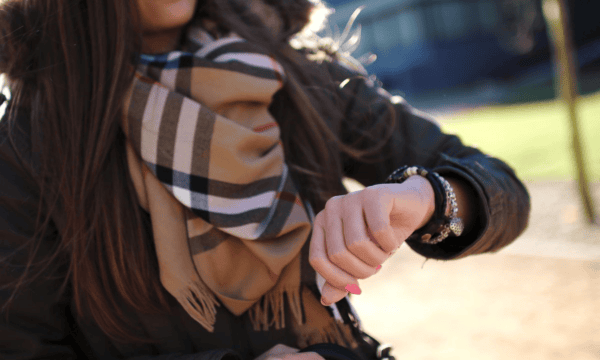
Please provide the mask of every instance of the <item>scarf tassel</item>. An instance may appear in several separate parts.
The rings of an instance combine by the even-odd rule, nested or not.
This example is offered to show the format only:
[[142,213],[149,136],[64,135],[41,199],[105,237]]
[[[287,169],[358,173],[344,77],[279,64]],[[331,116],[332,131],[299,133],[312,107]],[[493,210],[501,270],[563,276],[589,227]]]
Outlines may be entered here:
[[333,343],[345,347],[353,349],[358,348],[358,344],[352,335],[352,332],[348,325],[339,323],[335,321],[322,329],[315,330],[309,333],[301,334],[298,339],[298,345],[301,349],[311,345],[323,343]]
[[196,321],[208,331],[213,333],[216,320],[216,306],[220,306],[220,305],[210,290],[201,282],[196,281],[191,284],[183,288],[176,298],[182,306],[195,321]]
[[262,299],[254,305],[248,311],[249,315],[254,331],[268,331],[272,325],[278,330],[285,327],[284,300],[284,293],[287,297],[289,306],[296,322],[299,326],[298,341],[297,345],[300,349],[311,345],[323,343],[332,343],[347,347],[354,349],[358,348],[358,344],[354,338],[352,331],[349,325],[339,322],[332,318],[323,328],[315,328],[306,324],[303,325],[302,316],[302,303],[300,293],[300,289],[296,288],[279,290],[275,289],[264,295]]
[[[278,330],[285,327],[285,306],[284,295],[286,295],[288,300],[291,311],[296,321],[300,324],[302,321],[302,313],[300,297],[300,292],[298,288],[288,289],[275,289],[264,295],[262,299],[252,306],[248,311],[249,317],[255,331],[268,331],[272,325]],[[270,322],[269,319],[270,315],[272,315]]]

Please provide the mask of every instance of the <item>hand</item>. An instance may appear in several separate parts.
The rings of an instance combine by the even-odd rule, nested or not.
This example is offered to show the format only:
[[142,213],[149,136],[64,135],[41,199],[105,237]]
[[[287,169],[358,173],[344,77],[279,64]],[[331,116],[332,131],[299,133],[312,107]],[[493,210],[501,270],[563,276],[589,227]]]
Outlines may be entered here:
[[255,360],[324,360],[324,358],[314,352],[298,353],[299,350],[282,344],[278,344],[266,352],[257,357]]
[[434,191],[429,181],[420,176],[412,176],[400,184],[384,184],[372,186],[346,195],[331,198],[326,204],[325,209],[316,215],[310,246],[309,262],[313,267],[326,281],[322,291],[322,301],[326,306],[336,302],[347,296],[346,286],[351,285],[358,287],[358,279],[365,279],[375,274],[378,270],[378,266],[388,259],[413,232],[427,223],[435,211]]

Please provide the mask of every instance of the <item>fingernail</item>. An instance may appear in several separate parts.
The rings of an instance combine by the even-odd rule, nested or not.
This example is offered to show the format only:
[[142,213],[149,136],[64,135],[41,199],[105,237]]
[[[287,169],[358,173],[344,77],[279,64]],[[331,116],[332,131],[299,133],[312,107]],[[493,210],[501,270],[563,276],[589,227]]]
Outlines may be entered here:
[[354,284],[350,284],[346,286],[345,289],[349,292],[356,295],[360,295],[362,291],[361,290],[358,286],[359,285]]
[[328,304],[325,302],[323,296],[321,299],[321,304],[324,306],[330,306],[330,304]]
[[378,265],[376,268],[376,271],[379,271],[382,267],[382,265]]

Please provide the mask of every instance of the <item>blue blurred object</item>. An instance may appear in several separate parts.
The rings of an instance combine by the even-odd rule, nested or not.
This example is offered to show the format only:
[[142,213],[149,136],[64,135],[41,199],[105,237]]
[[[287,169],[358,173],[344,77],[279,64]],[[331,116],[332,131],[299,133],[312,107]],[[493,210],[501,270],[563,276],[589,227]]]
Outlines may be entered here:
[[[410,99],[435,91],[472,85],[488,87],[512,81],[544,83],[546,87],[552,87],[552,70],[549,44],[541,12],[540,0],[329,0],[328,4],[337,10],[330,18],[330,25],[342,29],[354,11],[361,6],[365,6],[356,23],[362,25],[362,37],[360,45],[353,55],[359,59],[365,53],[372,52],[377,55],[377,60],[367,68],[369,72],[376,74],[385,87]],[[578,50],[578,62],[583,67],[600,68],[600,23],[596,17],[600,12],[600,1],[594,0],[569,0]]]

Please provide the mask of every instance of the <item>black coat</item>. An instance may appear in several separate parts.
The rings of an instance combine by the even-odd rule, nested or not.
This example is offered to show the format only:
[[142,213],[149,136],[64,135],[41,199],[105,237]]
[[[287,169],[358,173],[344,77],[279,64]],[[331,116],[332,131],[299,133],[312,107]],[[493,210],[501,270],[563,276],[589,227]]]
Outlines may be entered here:
[[[58,294],[58,289],[64,278],[59,270],[54,278],[37,280],[18,294],[7,319],[4,315],[0,318],[0,359],[111,359],[122,358],[183,360],[188,359],[218,360],[226,357],[252,359],[278,343],[294,346],[296,340],[286,329],[255,333],[246,314],[236,317],[223,308],[219,308],[215,332],[211,334],[189,317],[174,299],[170,298],[173,311],[169,315],[153,316],[129,312],[129,320],[140,326],[141,334],[157,340],[156,345],[124,346],[113,342],[95,326],[78,322],[73,315],[74,306],[69,292]],[[442,175],[460,177],[471,186],[478,199],[474,229],[461,237],[448,239],[437,245],[408,242],[410,247],[427,258],[452,259],[474,254],[498,250],[515,239],[526,228],[530,207],[528,192],[505,163],[464,145],[456,136],[444,134],[433,120],[402,102],[393,105],[398,119],[398,128],[381,153],[388,155],[386,160],[371,164],[345,158],[345,174],[367,186],[383,182],[392,171],[403,165],[419,165],[432,168]],[[4,119],[0,124],[0,257],[13,253],[32,236],[40,192],[31,180],[33,176],[16,162],[15,151],[7,140],[8,128]],[[350,81],[343,89],[343,104],[347,121],[358,123],[384,115],[390,100],[365,78]],[[18,117],[15,128],[18,150],[31,160],[30,123],[28,117]],[[18,266],[0,270],[0,304],[4,304],[11,293],[1,287],[19,275],[22,268]],[[57,231],[47,235],[41,245],[39,257],[49,253],[57,240]],[[338,66],[328,66],[334,77],[341,80],[354,74]],[[358,135],[345,125],[340,136],[351,142]],[[16,265],[25,263],[25,253],[16,257]],[[362,139],[363,145],[368,145],[369,140]],[[278,100],[276,95],[274,108]]]

